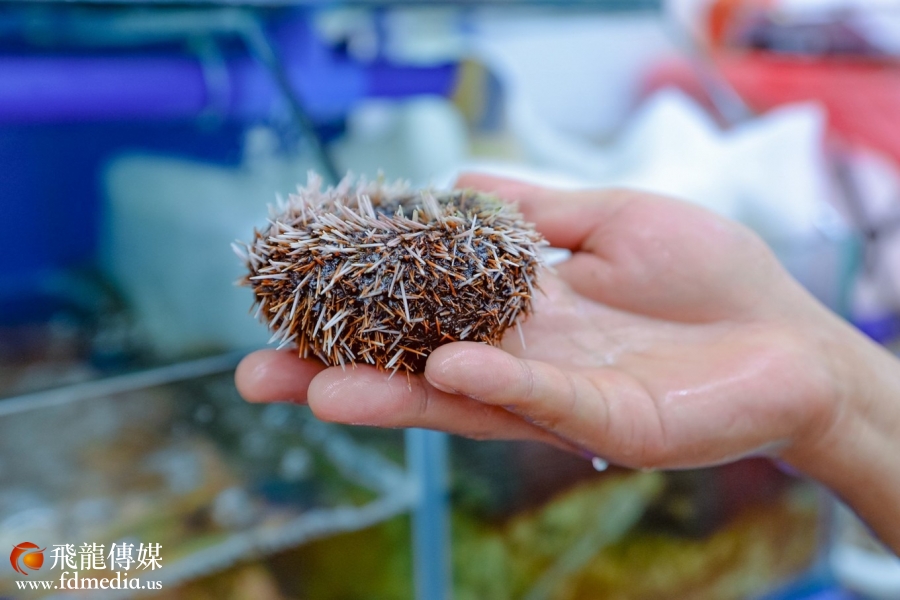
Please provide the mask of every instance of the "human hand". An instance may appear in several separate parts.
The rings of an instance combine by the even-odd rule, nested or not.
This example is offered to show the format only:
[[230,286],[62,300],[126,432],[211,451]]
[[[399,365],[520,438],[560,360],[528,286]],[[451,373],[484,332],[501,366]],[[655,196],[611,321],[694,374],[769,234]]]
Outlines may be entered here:
[[557,192],[482,176],[469,176],[458,185],[491,191],[516,202],[553,245],[573,250],[573,258],[558,267],[556,276],[545,272],[532,317],[524,323],[525,349],[514,332],[505,338],[502,350],[465,341],[441,347],[429,358],[424,376],[390,378],[368,366],[322,371],[322,364],[268,351],[248,358],[238,371],[238,385],[246,397],[257,400],[306,399],[317,416],[328,420],[359,424],[437,428],[475,437],[540,439],[580,449],[623,465],[643,467],[696,466],[783,447],[807,430],[827,426],[834,408],[833,378],[821,353],[795,319],[808,298],[781,269],[766,247],[749,230],[690,205],[634,192]]
[[[897,364],[817,303],[782,268],[764,243],[748,229],[688,204],[643,193],[624,191],[560,192],[487,176],[469,175],[457,185],[488,191],[515,202],[552,244],[572,250],[572,258],[543,275],[531,317],[523,323],[525,348],[512,330],[499,348],[468,342],[449,343],[432,352],[423,375],[392,378],[364,364],[344,370],[297,358],[292,352],[261,351],[246,358],[237,371],[237,387],[248,400],[308,402],[313,412],[323,420],[388,427],[424,427],[479,438],[540,440],[629,467],[676,468],[710,465],[758,454],[777,455],[842,491],[850,485],[855,460],[869,460],[885,446],[846,443],[848,432],[865,433],[864,439],[900,439],[900,416],[881,400],[898,382],[883,375]],[[899,506],[900,483],[895,477],[879,498]],[[878,507],[862,508],[863,514],[878,522]],[[841,478],[831,473],[833,467],[846,471]]]

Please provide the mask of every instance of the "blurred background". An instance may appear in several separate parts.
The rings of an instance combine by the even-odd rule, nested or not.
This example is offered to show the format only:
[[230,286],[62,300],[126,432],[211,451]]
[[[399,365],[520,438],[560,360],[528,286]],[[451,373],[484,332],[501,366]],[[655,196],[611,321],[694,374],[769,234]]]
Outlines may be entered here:
[[[768,460],[751,460],[713,469],[671,473],[597,472],[583,460],[534,444],[476,442],[423,432],[376,431],[319,424],[302,406],[247,406],[233,389],[232,370],[244,353],[267,344],[267,332],[250,316],[251,293],[233,285],[242,268],[228,245],[265,223],[266,205],[304,183],[311,168],[331,180],[346,173],[407,179],[416,185],[449,185],[461,170],[488,171],[566,188],[629,186],[680,197],[745,223],[760,233],[804,286],[879,343],[900,349],[900,2],[893,0],[650,0],[444,2],[388,1],[1,2],[0,22],[0,544],[161,543],[163,569],[140,576],[162,580],[163,590],[140,596],[159,599],[346,600],[807,599],[900,598],[900,565],[828,494]],[[0,597],[50,597],[16,588],[22,575],[0,568]],[[53,579],[48,548],[44,569],[30,577]],[[132,593],[94,592],[84,598],[131,597]]]

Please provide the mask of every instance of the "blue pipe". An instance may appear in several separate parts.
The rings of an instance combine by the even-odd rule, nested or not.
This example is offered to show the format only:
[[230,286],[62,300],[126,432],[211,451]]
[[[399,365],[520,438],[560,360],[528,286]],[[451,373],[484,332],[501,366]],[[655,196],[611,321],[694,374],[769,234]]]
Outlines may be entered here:
[[[247,55],[231,56],[215,65],[191,55],[132,50],[128,53],[54,54],[0,54],[0,123],[40,123],[134,119],[192,119],[214,109],[221,117],[253,120],[269,116],[283,97],[262,65]],[[291,85],[315,122],[335,121],[344,115],[363,98],[388,98],[427,94],[448,95],[454,85],[457,67],[453,64],[415,67],[393,64],[382,59],[368,63],[362,63],[325,45],[302,17],[280,23],[272,38]]]
[[451,600],[449,507],[448,494],[448,436],[442,433],[417,429],[406,430],[406,451],[408,471],[419,487],[419,493],[412,517],[415,596],[417,600]]

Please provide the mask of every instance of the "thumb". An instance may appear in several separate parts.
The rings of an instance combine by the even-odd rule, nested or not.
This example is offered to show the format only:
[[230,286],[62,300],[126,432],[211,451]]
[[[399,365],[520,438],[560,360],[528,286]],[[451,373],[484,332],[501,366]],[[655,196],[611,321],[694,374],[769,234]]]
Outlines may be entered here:
[[427,362],[424,375],[431,385],[446,392],[464,395],[487,404],[501,406],[534,424],[554,432],[586,448],[598,448],[598,439],[608,427],[609,409],[602,394],[597,391],[593,382],[576,373],[566,372],[548,363],[518,358],[498,348],[471,342],[457,342],[440,347],[432,353]]
[[500,349],[472,342],[457,342],[440,347],[433,352],[426,363],[425,376],[431,385],[448,393],[465,395],[483,403],[500,406],[529,422],[562,438],[574,445],[618,464],[634,467],[659,467],[672,461],[658,408],[646,389],[637,380],[611,367],[594,367],[587,372],[564,370],[546,362],[518,358]]

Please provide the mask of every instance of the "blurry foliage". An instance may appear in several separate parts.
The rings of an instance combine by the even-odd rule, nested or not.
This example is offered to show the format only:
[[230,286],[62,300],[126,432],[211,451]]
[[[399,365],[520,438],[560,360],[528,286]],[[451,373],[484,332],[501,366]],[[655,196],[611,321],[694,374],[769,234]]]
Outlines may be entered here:
[[[561,600],[741,599],[766,592],[776,584],[807,566],[815,550],[817,513],[815,499],[806,493],[788,493],[768,506],[749,506],[715,533],[702,537],[653,532],[642,524],[639,517],[664,490],[668,475],[653,473],[630,473],[596,478],[574,486],[538,508],[527,510],[502,521],[488,521],[457,509],[453,516],[454,599],[459,600],[521,600],[525,598]],[[269,575],[279,583],[279,595],[175,595],[157,596],[169,600],[204,600],[212,597],[239,600],[400,600],[413,599],[409,520],[402,516],[370,529],[317,541],[266,561]],[[209,580],[210,589],[218,589],[216,580],[235,576],[226,574]],[[541,594],[541,581],[553,584]],[[192,584],[191,590],[204,588],[199,584]]]

